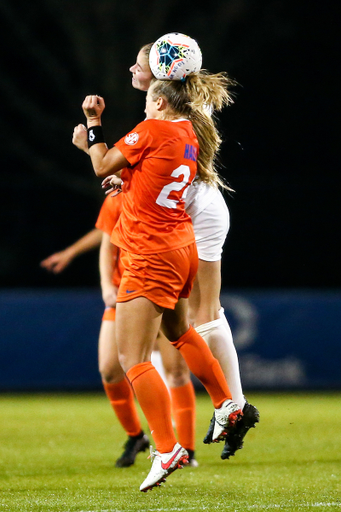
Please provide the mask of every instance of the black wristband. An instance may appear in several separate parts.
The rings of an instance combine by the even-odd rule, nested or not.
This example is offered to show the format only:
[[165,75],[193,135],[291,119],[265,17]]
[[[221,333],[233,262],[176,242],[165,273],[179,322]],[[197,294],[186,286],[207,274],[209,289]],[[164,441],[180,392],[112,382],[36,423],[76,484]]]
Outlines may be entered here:
[[101,126],[94,126],[87,129],[88,148],[92,147],[94,144],[101,143],[105,143],[105,141],[103,131]]

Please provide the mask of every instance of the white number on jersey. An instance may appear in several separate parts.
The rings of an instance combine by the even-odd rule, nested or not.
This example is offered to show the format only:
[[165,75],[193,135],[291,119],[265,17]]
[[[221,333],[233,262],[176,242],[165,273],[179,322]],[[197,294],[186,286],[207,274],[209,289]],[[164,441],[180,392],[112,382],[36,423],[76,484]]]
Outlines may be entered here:
[[[185,165],[181,165],[172,172],[171,176],[177,178],[183,174],[183,178],[181,182],[172,182],[164,186],[159,195],[156,201],[158,205],[168,208],[176,208],[179,201],[178,199],[169,199],[168,195],[169,196],[172,191],[179,191],[183,189],[187,185],[190,175],[190,170],[189,166]],[[187,194],[188,187],[186,187],[183,192],[181,198],[184,200]]]

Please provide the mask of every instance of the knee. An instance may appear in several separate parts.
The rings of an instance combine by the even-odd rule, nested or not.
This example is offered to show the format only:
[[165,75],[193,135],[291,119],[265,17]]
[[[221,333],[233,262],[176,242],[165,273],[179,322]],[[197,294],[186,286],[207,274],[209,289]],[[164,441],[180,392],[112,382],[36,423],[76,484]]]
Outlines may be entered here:
[[190,326],[188,321],[186,318],[186,320],[178,324],[171,324],[163,325],[163,331],[165,335],[170,342],[175,342],[181,338],[188,330]]
[[196,311],[190,310],[189,315],[190,322],[192,326],[196,327],[199,325],[206,324],[214,321],[220,318],[219,311],[219,304],[210,304],[207,306],[198,308]]
[[118,360],[121,367],[124,372],[127,372],[130,368],[132,365],[130,361],[128,356],[124,353],[120,353],[119,351],[118,356]]
[[119,352],[118,356],[118,360],[123,372],[126,373],[134,366],[140,363],[146,362],[145,361],[145,360],[140,358],[136,355],[132,354]]
[[107,383],[115,383],[119,382],[123,379],[125,375],[123,370],[120,364],[116,360],[116,363],[106,360],[104,361],[100,361],[99,370],[102,380]]
[[188,368],[186,367],[171,367],[169,368],[165,368],[165,372],[167,380],[168,385],[171,387],[180,387],[185,385],[189,382],[190,378],[190,372]]

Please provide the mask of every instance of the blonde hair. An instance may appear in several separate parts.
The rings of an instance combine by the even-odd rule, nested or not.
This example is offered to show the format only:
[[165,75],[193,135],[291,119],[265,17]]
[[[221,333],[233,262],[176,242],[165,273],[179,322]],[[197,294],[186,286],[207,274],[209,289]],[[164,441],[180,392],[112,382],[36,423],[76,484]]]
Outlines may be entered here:
[[173,81],[157,80],[153,83],[152,96],[155,100],[157,95],[164,96],[168,103],[169,107],[174,113],[188,117],[192,124],[199,143],[199,151],[197,165],[197,175],[200,180],[212,186],[219,186],[227,190],[234,191],[224,181],[216,169],[218,152],[222,141],[213,116],[213,111],[220,111],[224,107],[233,103],[233,96],[230,89],[237,83],[225,73],[212,74],[205,70],[200,70],[199,72],[188,75],[185,81]]
[[145,55],[148,61],[149,61],[149,56],[151,49],[152,48],[154,43],[149,43],[145,45],[144,45],[140,48],[140,52],[141,50]]

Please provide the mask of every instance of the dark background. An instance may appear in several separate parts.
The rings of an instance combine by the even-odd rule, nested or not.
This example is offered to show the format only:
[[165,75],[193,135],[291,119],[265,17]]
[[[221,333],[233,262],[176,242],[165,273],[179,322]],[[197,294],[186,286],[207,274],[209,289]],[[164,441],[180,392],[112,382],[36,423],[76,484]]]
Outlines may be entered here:
[[140,47],[167,32],[179,31],[196,38],[203,52],[203,66],[213,72],[226,71],[239,82],[235,104],[219,116],[224,142],[221,153],[222,173],[237,192],[227,198],[232,224],[223,259],[223,286],[259,288],[340,288],[341,276],[338,253],[340,172],[338,161],[336,104],[339,97],[335,76],[339,67],[339,54],[336,49],[337,30],[336,13],[325,3],[271,0],[267,1],[228,0],[205,3],[176,1],[124,2],[113,0],[46,0],[27,2],[0,0],[1,62],[1,210],[0,281],[2,287],[33,287],[98,286],[97,251],[82,256],[59,276],[49,275],[38,266],[42,259],[70,244],[93,227],[103,198],[98,179],[94,175],[88,158],[71,144],[73,127],[84,120],[81,104],[86,94],[101,94],[108,104],[103,119],[108,143],[113,143],[143,119],[145,95],[132,88],[129,70]]

